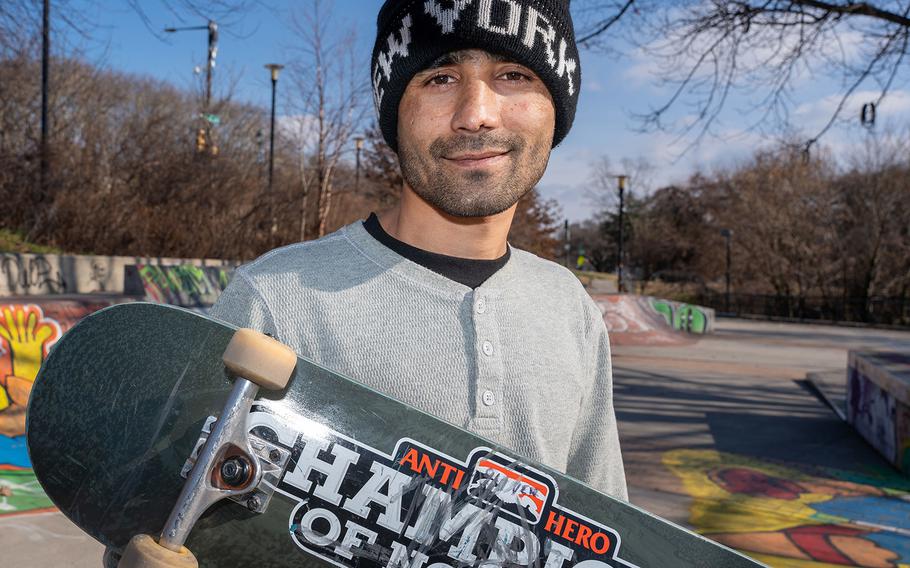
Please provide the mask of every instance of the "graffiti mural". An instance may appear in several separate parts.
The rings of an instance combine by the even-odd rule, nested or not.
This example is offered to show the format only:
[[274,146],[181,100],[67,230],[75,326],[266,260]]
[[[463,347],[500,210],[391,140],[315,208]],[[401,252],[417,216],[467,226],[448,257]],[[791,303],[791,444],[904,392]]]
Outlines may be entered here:
[[157,265],[136,265],[125,267],[125,289],[128,294],[141,294],[151,301],[187,307],[203,307],[213,305],[232,277],[232,269],[220,267],[203,267],[192,265],[161,266]]
[[41,489],[30,467],[25,440],[25,411],[30,391],[40,366],[54,344],[66,330],[86,315],[110,304],[61,301],[57,302],[0,304],[0,516],[48,509],[53,506]]
[[711,329],[711,322],[713,315],[708,313],[708,308],[665,300],[652,298],[651,305],[655,311],[663,316],[667,324],[677,331],[683,331],[700,334],[709,333]]
[[787,567],[813,567],[860,566],[876,568],[908,568],[910,560],[910,480],[891,482],[892,487],[879,486],[866,480],[852,479],[840,472],[808,472],[743,456],[708,450],[673,450],[663,455],[663,463],[680,478],[686,491],[692,498],[690,521],[697,531],[712,539],[742,551],[772,566]]
[[56,320],[46,317],[41,308],[34,304],[8,304],[0,306],[0,515],[50,507],[50,502],[42,493],[30,469],[25,440],[25,411],[32,385],[41,363],[47,355],[50,348],[61,336],[61,328]]

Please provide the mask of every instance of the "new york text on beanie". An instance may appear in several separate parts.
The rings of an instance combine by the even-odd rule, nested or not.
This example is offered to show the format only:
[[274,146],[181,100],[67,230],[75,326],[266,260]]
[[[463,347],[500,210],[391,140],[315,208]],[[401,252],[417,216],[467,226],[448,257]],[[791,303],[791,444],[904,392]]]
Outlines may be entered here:
[[380,128],[387,143],[397,152],[398,107],[406,86],[414,75],[428,67],[441,56],[454,51],[476,48],[504,56],[533,70],[546,85],[553,99],[556,117],[553,146],[561,142],[569,130],[574,118],[580,86],[581,75],[568,0],[387,0],[380,11],[377,23],[378,31],[372,57],[371,73],[374,101],[379,119]]

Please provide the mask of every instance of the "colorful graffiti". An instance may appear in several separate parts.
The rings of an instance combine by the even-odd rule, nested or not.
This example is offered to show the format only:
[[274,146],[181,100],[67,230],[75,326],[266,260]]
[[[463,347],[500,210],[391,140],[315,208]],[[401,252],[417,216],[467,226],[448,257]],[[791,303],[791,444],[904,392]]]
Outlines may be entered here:
[[652,298],[651,305],[655,311],[663,316],[667,324],[677,331],[683,331],[700,334],[709,333],[711,329],[711,322],[714,314],[709,314],[708,308],[660,299]]
[[34,304],[7,304],[0,307],[0,515],[50,507],[50,502],[41,492],[30,469],[25,440],[25,412],[30,391],[41,363],[47,355],[50,348],[61,336],[61,327],[56,320],[46,317],[41,308]]
[[592,295],[602,313],[613,345],[665,345],[690,343],[692,339],[685,330],[695,334],[703,334],[712,332],[714,315],[713,310],[650,297],[626,294]]
[[63,332],[84,316],[110,304],[62,301],[54,302],[21,304],[17,303],[0,304],[0,516],[48,509],[53,506],[41,489],[30,467],[25,440],[25,412],[30,391],[41,364]]
[[680,478],[686,491],[692,498],[690,522],[698,532],[775,567],[813,567],[861,566],[875,568],[910,568],[910,480],[889,479],[890,483],[876,485],[840,472],[808,472],[743,456],[708,450],[673,450],[663,455],[663,463]]
[[232,277],[232,269],[220,267],[203,267],[192,265],[161,266],[157,265],[137,265],[125,267],[125,293],[142,293],[148,299],[152,301],[188,307],[201,307],[213,305]]

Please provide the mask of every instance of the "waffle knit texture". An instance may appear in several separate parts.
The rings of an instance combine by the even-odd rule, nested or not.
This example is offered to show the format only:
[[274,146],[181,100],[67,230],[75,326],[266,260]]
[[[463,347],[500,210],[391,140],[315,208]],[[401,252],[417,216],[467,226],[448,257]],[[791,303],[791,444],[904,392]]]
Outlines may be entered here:
[[553,99],[555,110],[554,148],[566,136],[574,119],[580,87],[581,73],[568,0],[387,0],[379,12],[377,23],[377,35],[372,55],[371,72],[374,100],[381,130],[387,143],[397,152],[397,131],[399,103],[407,85],[416,73],[427,68],[439,57],[453,51],[476,48],[504,56],[533,70],[547,87]]
[[512,247],[507,264],[474,290],[402,257],[373,238],[359,220],[323,238],[276,249],[239,269],[209,315],[243,327],[251,327],[270,333],[303,356],[406,403],[582,481],[607,494],[624,500],[628,499],[612,399],[612,375],[608,337],[602,315],[574,275],[561,266]]

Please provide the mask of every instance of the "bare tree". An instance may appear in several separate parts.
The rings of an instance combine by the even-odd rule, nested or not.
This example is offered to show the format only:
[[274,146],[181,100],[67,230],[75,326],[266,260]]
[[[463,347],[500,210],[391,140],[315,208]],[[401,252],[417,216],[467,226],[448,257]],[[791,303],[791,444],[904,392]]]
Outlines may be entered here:
[[535,187],[518,201],[508,237],[509,243],[514,247],[531,252],[537,255],[551,260],[557,258],[559,241],[555,238],[561,224],[559,219],[562,215],[557,202],[551,199],[545,199]]
[[360,191],[367,194],[383,208],[388,208],[397,204],[399,200],[403,182],[397,154],[386,144],[378,124],[374,122],[365,132],[365,143],[363,161],[366,182]]
[[647,195],[653,190],[653,179],[655,171],[653,164],[644,157],[633,158],[622,158],[616,163],[610,157],[605,155],[595,160],[592,166],[592,173],[590,183],[585,190],[586,197],[594,206],[596,210],[618,209],[619,204],[618,185],[618,176],[626,176],[626,195],[633,191],[640,197]]
[[313,190],[316,195],[315,236],[320,237],[325,234],[331,211],[336,168],[345,153],[353,150],[353,138],[368,109],[368,87],[364,81],[355,57],[355,37],[353,31],[340,35],[333,42],[331,9],[320,0],[314,0],[292,16],[292,28],[298,39],[293,50],[295,63],[289,69],[295,92],[290,98],[290,105],[297,114],[299,124],[302,130],[299,134],[301,187],[301,240],[307,237],[308,198]]
[[[754,103],[751,128],[762,131],[790,129],[790,112],[800,80],[808,76],[827,75],[837,78],[842,86],[839,100],[824,125],[799,144],[807,153],[837,121],[853,118],[874,123],[875,110],[887,96],[906,61],[910,31],[910,2],[903,0],[856,2],[852,0],[686,0],[670,3],[654,0],[632,0],[618,1],[586,0],[576,2],[582,46],[613,48],[627,40],[658,61],[660,82],[672,88],[665,103],[639,116],[643,128],[673,131],[692,140],[689,148],[710,132],[735,91],[748,96]],[[673,107],[694,108],[693,119],[679,123],[669,116]],[[867,87],[877,93],[868,100],[856,101],[854,96]]]

